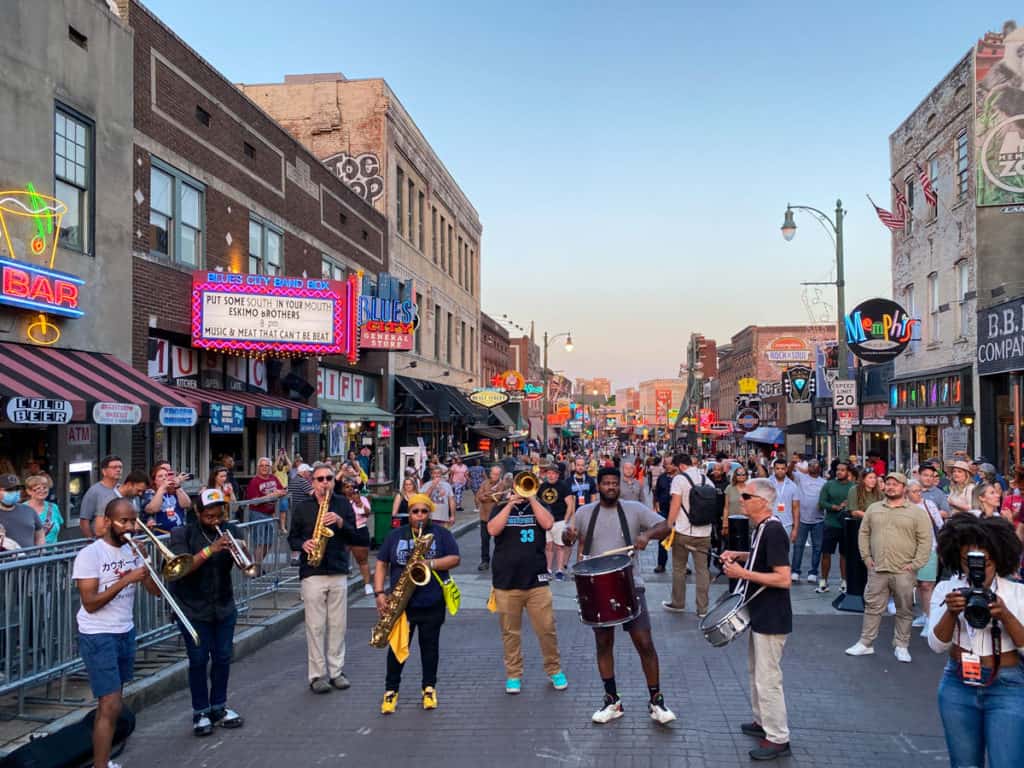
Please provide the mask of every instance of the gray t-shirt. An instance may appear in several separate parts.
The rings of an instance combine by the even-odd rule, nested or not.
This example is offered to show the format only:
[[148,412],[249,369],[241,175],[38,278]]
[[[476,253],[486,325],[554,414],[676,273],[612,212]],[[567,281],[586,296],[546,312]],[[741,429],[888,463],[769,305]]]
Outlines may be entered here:
[[642,501],[642,486],[640,482],[634,478],[628,480],[624,478],[620,481],[620,500],[625,501]]
[[948,501],[948,496],[937,485],[922,491],[922,497],[933,502],[939,509],[948,513],[951,511]]
[[[664,518],[642,503],[628,500],[621,502],[630,535],[630,541],[624,541],[621,527],[616,508],[601,507],[596,523],[592,542],[588,554],[592,556],[633,543],[639,534],[663,522]],[[599,502],[583,505],[575,514],[572,524],[578,533],[581,549],[585,540],[591,517],[599,507]],[[636,553],[634,553],[634,579],[637,586],[642,588],[644,583],[640,573],[640,568]]]
[[121,496],[115,488],[110,488],[99,482],[90,486],[84,495],[80,506],[79,515],[80,519],[92,520],[103,515],[107,504],[112,500]]
[[43,525],[35,510],[25,504],[18,503],[10,510],[0,509],[0,523],[6,530],[5,536],[16,542],[22,548],[35,546],[35,531],[42,529]]
[[449,498],[454,496],[454,491],[451,485],[445,480],[440,480],[436,482],[432,481],[424,485],[420,492],[429,495],[435,506],[434,511],[431,516],[432,519],[447,521],[449,518]]

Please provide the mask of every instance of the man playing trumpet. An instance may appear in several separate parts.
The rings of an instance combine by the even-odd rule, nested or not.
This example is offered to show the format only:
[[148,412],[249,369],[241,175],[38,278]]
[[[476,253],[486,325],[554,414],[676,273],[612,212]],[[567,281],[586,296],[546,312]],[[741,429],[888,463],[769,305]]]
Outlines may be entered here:
[[193,709],[193,732],[197,737],[212,734],[214,727],[237,728],[243,724],[243,718],[227,706],[227,692],[237,612],[232,587],[232,570],[237,563],[233,547],[237,545],[242,555],[248,556],[236,527],[225,521],[227,517],[226,499],[220,489],[203,490],[198,521],[171,530],[170,549],[176,555],[190,555],[192,566],[189,572],[170,586],[177,601],[198,634],[199,642],[195,643],[187,632],[183,632],[188,658],[188,677]]

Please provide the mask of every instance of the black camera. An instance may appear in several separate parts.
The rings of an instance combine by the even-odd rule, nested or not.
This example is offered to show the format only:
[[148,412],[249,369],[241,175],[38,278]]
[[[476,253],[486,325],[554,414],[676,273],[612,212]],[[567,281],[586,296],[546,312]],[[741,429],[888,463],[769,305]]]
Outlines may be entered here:
[[996,601],[996,595],[984,586],[986,566],[986,555],[978,551],[969,551],[967,555],[967,579],[969,586],[955,590],[966,597],[966,605],[963,612],[965,619],[970,626],[976,629],[982,629],[988,626],[991,620],[990,608]]

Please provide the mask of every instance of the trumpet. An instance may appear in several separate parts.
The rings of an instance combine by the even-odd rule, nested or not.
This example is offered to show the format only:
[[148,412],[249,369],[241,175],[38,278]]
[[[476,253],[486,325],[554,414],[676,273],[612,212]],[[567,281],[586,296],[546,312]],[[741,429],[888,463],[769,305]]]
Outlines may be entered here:
[[[199,638],[197,632],[181,608],[171,595],[169,591],[136,541],[131,534],[125,533],[124,537],[132,550],[142,561],[148,570],[156,586],[175,614],[184,629],[192,639],[195,645],[199,646]],[[191,556],[182,555],[188,559],[188,566],[185,571],[175,578],[179,578],[187,573],[191,566]],[[173,558],[170,562],[164,562],[163,573],[167,572],[168,565],[174,562]],[[167,549],[161,543],[157,541],[158,546]],[[142,530],[147,530],[143,525]]]
[[528,471],[523,471],[516,474],[512,480],[512,489],[499,494],[494,494],[495,502],[504,502],[511,498],[511,496],[516,495],[522,498],[529,498],[534,496],[538,493],[539,487],[539,481],[533,473]]
[[176,581],[189,573],[192,567],[193,559],[191,555],[186,554],[176,555],[144,524],[140,524],[139,528],[151,542],[162,558],[161,574],[168,581]]
[[248,577],[254,577],[258,574],[258,569],[244,549],[228,528],[222,529],[219,525],[215,527],[220,536],[227,536],[229,541],[229,551],[237,567]]

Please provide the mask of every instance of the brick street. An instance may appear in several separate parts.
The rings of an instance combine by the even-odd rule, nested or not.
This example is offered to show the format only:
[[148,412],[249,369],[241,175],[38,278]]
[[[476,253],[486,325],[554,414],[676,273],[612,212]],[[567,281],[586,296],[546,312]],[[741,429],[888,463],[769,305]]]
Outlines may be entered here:
[[[229,702],[247,718],[245,728],[200,739],[192,737],[188,691],[181,691],[140,713],[138,728],[121,760],[126,766],[217,765],[246,766],[384,764],[411,761],[423,766],[659,766],[745,766],[754,740],[737,733],[739,723],[750,720],[745,638],[724,649],[711,648],[699,633],[694,614],[674,615],[660,610],[670,574],[652,577],[653,551],[644,552],[644,568],[667,702],[680,718],[668,728],[654,724],[646,713],[646,692],[639,663],[624,633],[616,635],[617,678],[626,709],[624,718],[602,727],[589,722],[601,699],[601,682],[596,669],[591,631],[580,623],[572,607],[574,588],[570,582],[554,584],[563,668],[571,682],[569,690],[556,693],[544,679],[537,644],[530,629],[524,629],[525,670],[522,695],[506,696],[497,621],[483,606],[490,575],[476,573],[479,546],[473,533],[459,539],[465,557],[457,576],[464,595],[463,608],[443,629],[438,711],[424,713],[419,706],[419,660],[415,645],[405,673],[398,712],[386,718],[377,712],[383,690],[384,653],[366,644],[376,613],[362,597],[350,608],[346,673],[353,683],[350,690],[317,697],[305,686],[305,638],[302,628],[235,664]],[[899,665],[890,653],[891,619],[884,620],[876,656],[851,660],[841,652],[857,638],[861,615],[833,612],[821,595],[820,610],[799,610],[783,664],[794,755],[782,763],[794,766],[926,766],[946,764],[946,753],[934,701],[942,663],[915,634],[911,647],[915,663]],[[794,586],[794,596],[811,595],[810,586]],[[814,601],[793,601],[800,607]]]

